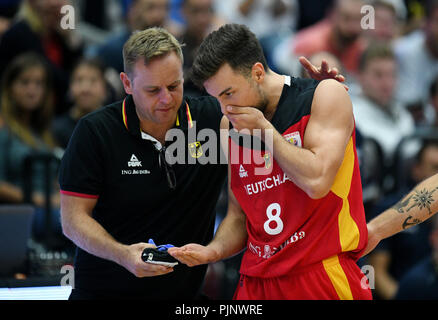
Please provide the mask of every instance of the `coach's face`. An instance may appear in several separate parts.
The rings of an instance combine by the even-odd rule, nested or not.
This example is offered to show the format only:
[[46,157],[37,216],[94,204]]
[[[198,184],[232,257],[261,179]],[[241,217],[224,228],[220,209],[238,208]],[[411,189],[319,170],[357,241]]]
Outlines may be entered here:
[[220,67],[216,74],[204,82],[204,87],[209,94],[217,98],[220,103],[222,111],[226,116],[226,107],[230,105],[240,107],[254,107],[263,112],[266,108],[268,101],[262,87],[265,75],[264,69],[261,63],[256,63],[253,67],[250,74],[245,75],[238,71],[234,70],[227,63]]
[[165,55],[154,58],[146,64],[143,59],[139,59],[136,63],[133,72],[129,77],[127,74],[122,73],[121,77],[127,94],[132,94],[138,116],[142,122],[158,125],[165,125],[171,127],[176,120],[176,114],[182,102],[183,96],[183,79],[182,62],[176,53],[172,52]]

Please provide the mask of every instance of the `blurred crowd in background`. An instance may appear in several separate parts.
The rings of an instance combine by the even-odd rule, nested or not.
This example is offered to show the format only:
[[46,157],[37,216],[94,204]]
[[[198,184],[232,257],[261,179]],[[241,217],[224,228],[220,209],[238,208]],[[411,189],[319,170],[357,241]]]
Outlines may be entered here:
[[[123,70],[122,47],[132,32],[154,26],[161,26],[173,33],[183,44],[185,83],[185,95],[202,95],[207,93],[190,82],[190,69],[198,47],[206,35],[226,23],[245,23],[259,38],[270,66],[274,71],[295,76],[308,77],[298,61],[298,56],[305,56],[318,67],[323,59],[344,75],[353,104],[363,187],[364,204],[368,220],[393,205],[418,182],[438,172],[438,0],[430,0],[132,0],[0,0],[0,204],[32,203],[36,209],[32,230],[32,247],[41,246],[46,250],[66,253],[63,263],[72,257],[72,244],[62,236],[59,221],[59,189],[56,178],[59,161],[77,122],[81,117],[109,103],[123,99],[124,93],[118,74]],[[438,299],[438,223],[436,219],[413,227],[383,242],[369,255],[358,263],[374,266],[374,297],[378,299]],[[210,266],[204,291],[213,298],[231,298],[238,276],[239,256]],[[74,29],[61,27],[61,7],[68,4],[74,8]],[[226,211],[226,195],[222,196],[217,208],[219,223]],[[47,234],[57,241],[47,241]],[[22,273],[29,276],[29,268]]]

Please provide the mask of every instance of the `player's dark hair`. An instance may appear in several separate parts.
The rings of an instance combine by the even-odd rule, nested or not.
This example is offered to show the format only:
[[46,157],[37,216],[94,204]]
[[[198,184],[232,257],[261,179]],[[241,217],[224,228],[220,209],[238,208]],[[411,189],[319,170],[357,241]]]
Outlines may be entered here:
[[204,82],[216,74],[220,67],[226,63],[228,63],[232,69],[241,73],[248,77],[254,64],[258,62],[262,63],[263,67],[268,71],[267,63],[261,46],[255,35],[245,25],[233,24],[226,24],[217,30],[209,34],[200,46],[191,71],[191,77],[194,83],[202,88]]

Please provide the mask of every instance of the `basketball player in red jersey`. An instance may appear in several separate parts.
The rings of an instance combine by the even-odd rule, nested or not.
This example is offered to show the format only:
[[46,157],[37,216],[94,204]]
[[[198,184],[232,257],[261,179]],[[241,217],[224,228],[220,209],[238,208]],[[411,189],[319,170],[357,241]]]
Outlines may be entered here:
[[[350,99],[342,84],[333,80],[316,81],[294,78],[277,74],[268,68],[260,45],[252,32],[242,25],[229,24],[210,34],[201,45],[193,67],[193,78],[219,100],[224,116],[221,123],[221,129],[250,130],[252,143],[242,143],[245,134],[230,130],[224,146],[229,148],[229,195],[228,212],[211,243],[206,246],[191,244],[168,250],[172,255],[189,266],[214,262],[233,255],[246,248],[240,270],[241,276],[234,299],[372,299],[371,292],[356,262],[365,249],[367,242],[367,230],[362,199],[362,191],[355,142],[354,118]],[[243,161],[248,152],[265,161]],[[256,144],[258,131],[262,142]]]

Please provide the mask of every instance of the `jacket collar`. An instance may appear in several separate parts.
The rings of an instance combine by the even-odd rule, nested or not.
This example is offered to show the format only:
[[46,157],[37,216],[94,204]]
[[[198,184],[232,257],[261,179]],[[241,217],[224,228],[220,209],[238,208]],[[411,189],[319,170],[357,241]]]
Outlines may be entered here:
[[[128,95],[122,102],[122,109],[121,111],[122,121],[126,129],[133,135],[140,138],[142,137],[141,132],[140,125],[140,121],[138,117],[132,95]],[[177,112],[177,116],[174,128],[179,128],[185,131],[193,127],[193,121],[189,105],[184,98],[182,104]]]

